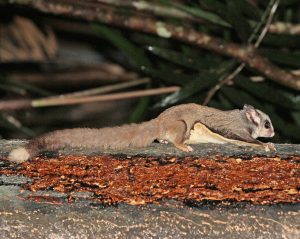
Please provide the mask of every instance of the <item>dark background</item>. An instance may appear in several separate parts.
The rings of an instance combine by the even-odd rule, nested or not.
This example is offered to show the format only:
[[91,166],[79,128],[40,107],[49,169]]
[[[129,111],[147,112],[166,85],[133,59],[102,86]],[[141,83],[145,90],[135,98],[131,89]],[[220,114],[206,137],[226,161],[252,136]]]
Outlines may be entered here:
[[[299,86],[284,84],[285,77],[278,77],[277,71],[283,71],[288,75],[293,74],[294,82],[300,82],[300,23],[300,2],[295,0],[281,1],[276,9],[278,1],[233,0],[229,1],[148,1],[142,10],[130,1],[41,1],[40,5],[27,1],[0,1],[0,137],[5,138],[28,138],[55,129],[75,127],[101,127],[146,120],[154,117],[167,107],[187,102],[206,103],[210,106],[226,110],[242,107],[245,103],[253,105],[270,115],[276,131],[274,142],[300,142],[300,107]],[[92,96],[91,90],[100,87],[114,86],[121,83],[125,83],[126,88],[108,91],[104,94],[164,88],[176,86],[180,87],[180,92],[145,97],[107,101],[98,101],[82,104],[76,103],[77,99]],[[162,27],[159,34],[152,34],[146,23],[149,19],[158,27],[169,24],[169,31],[184,31],[182,38],[178,39],[172,34],[167,39]],[[210,36],[217,49],[213,49],[207,44],[189,43],[188,34],[192,31]],[[244,62],[246,66],[208,99],[207,95],[218,83],[231,75]],[[75,103],[70,105],[66,105],[67,100],[58,95],[81,91],[80,95],[71,96]],[[60,100],[60,105],[46,106],[50,96]],[[137,19],[140,27],[133,27],[126,24],[129,19]],[[110,22],[98,17],[103,13],[114,16]],[[254,45],[261,36],[262,40],[256,50]],[[45,98],[45,101],[36,105],[34,100]],[[137,86],[129,86],[134,81],[141,81]],[[59,11],[67,6],[73,6],[67,11]],[[239,51],[244,53],[243,57],[237,57]],[[255,60],[266,59],[267,64]],[[82,94],[82,90],[88,90],[87,95]],[[274,74],[268,74],[268,66]],[[57,7],[49,8],[49,4],[53,4]],[[204,39],[197,35],[199,41]]]

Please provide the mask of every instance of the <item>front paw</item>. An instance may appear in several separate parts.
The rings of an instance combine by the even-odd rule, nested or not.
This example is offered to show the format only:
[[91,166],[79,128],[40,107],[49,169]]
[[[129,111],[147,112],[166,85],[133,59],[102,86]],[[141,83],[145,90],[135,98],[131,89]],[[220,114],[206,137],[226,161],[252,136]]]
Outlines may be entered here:
[[266,152],[272,151],[276,151],[276,148],[274,144],[272,143],[264,143],[263,146]]
[[183,144],[175,144],[174,142],[175,147],[185,152],[192,152],[193,150],[193,148],[191,146]]

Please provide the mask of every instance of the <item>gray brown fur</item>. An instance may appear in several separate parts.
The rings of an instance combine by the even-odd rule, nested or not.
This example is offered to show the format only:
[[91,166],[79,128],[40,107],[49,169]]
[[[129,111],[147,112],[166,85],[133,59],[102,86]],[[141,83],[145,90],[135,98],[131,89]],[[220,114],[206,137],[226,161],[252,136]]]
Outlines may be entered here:
[[[143,147],[148,145],[155,140],[158,134],[158,129],[154,119],[153,120],[139,124],[134,124],[96,129],[97,128],[79,128],[59,130],[48,133],[30,141],[30,142],[26,147],[31,154],[35,154],[36,151],[47,150],[56,150],[60,148],[67,147],[75,148],[80,147],[89,148],[110,149],[119,149],[133,146],[134,147]],[[141,132],[146,136],[142,138]]]
[[30,141],[26,148],[31,157],[37,154],[41,151],[50,150],[56,150],[65,147],[78,147],[102,149],[112,148],[113,149],[120,149],[130,147],[143,147],[149,145],[156,139],[166,140],[172,143],[178,148],[185,151],[191,151],[191,148],[183,143],[190,136],[190,131],[193,127],[195,123],[199,122],[205,125],[213,131],[227,138],[242,140],[247,142],[256,143],[261,143],[251,136],[256,126],[250,122],[245,113],[245,108],[241,110],[224,111],[191,103],[175,106],[168,109],[163,112],[156,118],[152,120],[138,124],[125,125],[117,127],[111,127],[98,129],[80,128],[61,130],[55,131],[48,133]]

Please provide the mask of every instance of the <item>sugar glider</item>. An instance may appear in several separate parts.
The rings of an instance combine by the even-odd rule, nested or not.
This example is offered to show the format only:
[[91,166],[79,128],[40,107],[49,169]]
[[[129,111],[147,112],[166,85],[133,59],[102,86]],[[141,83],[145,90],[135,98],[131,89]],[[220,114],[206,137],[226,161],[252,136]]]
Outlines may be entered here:
[[90,128],[79,128],[59,130],[47,133],[31,140],[23,147],[12,150],[9,155],[8,159],[19,163],[28,160],[42,151],[51,150],[51,151],[66,147],[77,147],[101,149],[120,149],[130,147],[144,147],[150,144],[157,139],[167,141],[171,143],[177,148],[186,152],[193,151],[192,147],[186,143],[195,124],[200,123],[204,125],[212,132],[229,139],[242,141],[262,146],[266,149],[275,149],[274,145],[270,143],[263,143],[256,139],[259,137],[274,137],[274,128],[268,115],[257,109],[249,105],[244,105],[243,109],[238,109],[227,111],[223,111],[213,108],[192,103],[188,103],[171,107],[162,112],[157,118],[138,124],[134,124],[96,129]]

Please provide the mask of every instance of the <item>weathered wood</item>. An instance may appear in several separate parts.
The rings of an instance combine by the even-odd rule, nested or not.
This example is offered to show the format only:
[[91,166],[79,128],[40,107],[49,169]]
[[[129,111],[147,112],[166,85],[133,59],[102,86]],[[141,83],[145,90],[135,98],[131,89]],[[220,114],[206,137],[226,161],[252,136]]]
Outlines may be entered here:
[[[300,145],[296,144],[276,144],[277,151],[271,151],[267,152],[260,148],[244,147],[239,147],[234,145],[228,144],[224,145],[206,144],[193,145],[194,151],[187,153],[178,150],[171,145],[159,144],[153,144],[146,148],[131,148],[120,150],[110,150],[82,149],[69,149],[67,148],[59,151],[59,153],[66,155],[74,154],[79,155],[87,155],[112,154],[119,155],[117,154],[129,155],[133,156],[134,155],[157,156],[164,155],[175,155],[179,157],[187,156],[197,156],[202,157],[219,155],[226,156],[240,156],[249,157],[255,155],[259,155],[268,157],[272,157],[279,156],[285,158],[291,156],[300,156]],[[0,140],[0,157],[2,158],[6,156],[10,150],[19,146],[26,144],[27,140]]]
[[[134,206],[122,203],[115,207],[102,207],[99,198],[95,198],[93,193],[85,192],[76,192],[58,193],[51,189],[34,192],[19,190],[26,182],[39,179],[35,178],[28,179],[22,176],[1,176],[0,177],[0,238],[62,237],[71,238],[77,236],[81,238],[130,238],[135,237],[146,238],[161,237],[174,238],[257,238],[298,238],[300,234],[300,202],[292,204],[275,204],[267,206],[253,205],[247,202],[233,203],[226,200],[221,203],[215,203],[207,201],[193,201],[163,200],[158,203],[139,206]],[[249,148],[244,148],[228,145],[198,145],[190,155],[194,156],[205,157],[213,162],[226,163],[223,159],[229,156],[236,156],[239,160],[235,163],[244,162],[252,163],[251,157],[257,155],[272,157],[277,164],[286,163],[295,164],[295,170],[287,169],[296,176],[294,180],[299,180],[298,160],[291,159],[291,155],[300,157],[300,145],[277,145],[278,151],[266,153]],[[75,155],[85,155],[122,154],[129,155],[133,158],[137,155],[144,157],[159,157],[171,160],[170,162],[162,160],[162,167],[167,164],[178,164],[171,157],[180,158],[183,169],[187,162],[185,158],[186,154],[178,151],[167,145],[154,144],[147,148],[141,149],[130,149],[117,152],[109,151],[104,152],[89,150],[61,150],[60,154]],[[1,152],[0,154],[3,159],[12,148],[25,143],[25,141],[5,141],[0,141]],[[26,166],[42,171],[46,169],[42,167],[57,159],[39,159],[45,162],[33,161]],[[19,171],[20,167],[13,167],[4,160],[0,160],[0,169],[13,169]],[[299,193],[299,186],[289,193]],[[75,167],[78,162],[72,160],[69,164]],[[138,167],[138,164],[132,163],[128,168]],[[60,171],[53,171],[53,176]],[[278,173],[279,181],[282,175]],[[65,160],[64,156],[59,160]],[[273,163],[270,159],[266,161]]]
[[[300,158],[297,145],[277,145],[278,151],[263,152],[260,148],[238,147],[231,145],[221,145],[205,144],[193,145],[194,151],[190,153],[185,153],[170,145],[154,144],[150,147],[138,149],[130,148],[123,150],[109,150],[103,151],[72,149],[61,151],[62,156],[54,155],[48,160],[42,157],[36,157],[30,161],[15,166],[9,163],[0,170],[0,174],[9,175],[22,175],[34,180],[21,186],[34,192],[41,190],[51,189],[60,193],[90,192],[99,197],[98,201],[107,204],[121,203],[125,202],[133,205],[151,203],[165,199],[175,199],[181,201],[191,201],[197,203],[205,200],[242,202],[247,201],[256,204],[291,203],[300,202],[300,194],[299,190],[300,184]],[[10,152],[9,145],[4,144],[3,148]]]

